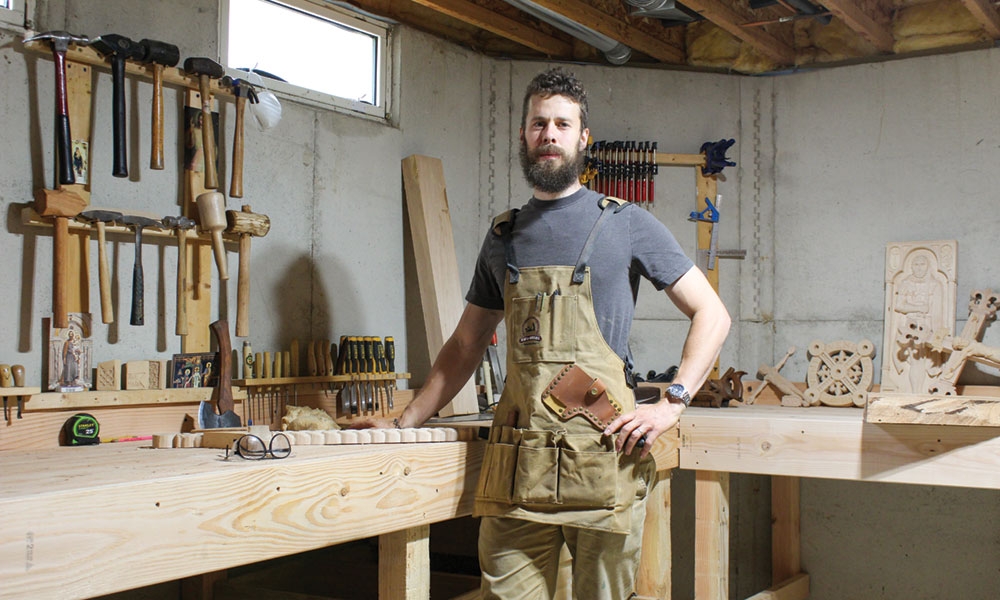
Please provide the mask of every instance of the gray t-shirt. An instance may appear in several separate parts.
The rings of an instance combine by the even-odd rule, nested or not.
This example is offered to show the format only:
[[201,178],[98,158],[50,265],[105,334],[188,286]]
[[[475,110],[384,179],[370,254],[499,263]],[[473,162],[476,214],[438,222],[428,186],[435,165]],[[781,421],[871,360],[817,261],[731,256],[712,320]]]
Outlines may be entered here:
[[[693,263],[684,253],[670,231],[647,211],[630,203],[620,212],[607,218],[589,261],[595,312],[600,329],[606,341],[624,360],[628,355],[628,340],[641,276],[649,279],[659,291],[671,285],[692,267]],[[515,215],[512,238],[516,267],[559,265],[575,266],[591,230],[601,213],[599,202],[602,195],[584,188],[569,196],[551,201],[532,199]],[[466,301],[483,308],[503,310],[503,291],[507,273],[503,239],[490,231],[483,242]]]

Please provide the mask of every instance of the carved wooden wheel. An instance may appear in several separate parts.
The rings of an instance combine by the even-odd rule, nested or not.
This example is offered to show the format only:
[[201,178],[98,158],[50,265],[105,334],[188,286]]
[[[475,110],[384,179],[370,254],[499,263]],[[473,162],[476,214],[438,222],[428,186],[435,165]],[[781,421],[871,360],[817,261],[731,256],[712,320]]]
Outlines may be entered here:
[[864,340],[857,344],[847,341],[838,341],[827,344],[817,341],[811,343],[807,351],[811,357],[807,373],[807,388],[804,394],[806,401],[813,406],[821,403],[830,406],[853,406],[863,407],[867,400],[867,394],[873,383],[873,357],[875,353],[874,344],[868,340]]

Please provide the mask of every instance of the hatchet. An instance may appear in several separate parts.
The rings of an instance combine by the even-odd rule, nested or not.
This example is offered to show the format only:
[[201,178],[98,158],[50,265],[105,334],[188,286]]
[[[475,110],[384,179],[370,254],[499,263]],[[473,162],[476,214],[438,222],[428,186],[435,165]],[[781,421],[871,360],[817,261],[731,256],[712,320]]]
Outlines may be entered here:
[[217,320],[210,325],[210,329],[217,339],[219,348],[218,353],[219,379],[213,395],[216,405],[215,409],[210,401],[202,401],[199,410],[200,429],[208,429],[238,427],[242,425],[240,417],[234,412],[234,401],[232,393],[232,350],[227,320]]

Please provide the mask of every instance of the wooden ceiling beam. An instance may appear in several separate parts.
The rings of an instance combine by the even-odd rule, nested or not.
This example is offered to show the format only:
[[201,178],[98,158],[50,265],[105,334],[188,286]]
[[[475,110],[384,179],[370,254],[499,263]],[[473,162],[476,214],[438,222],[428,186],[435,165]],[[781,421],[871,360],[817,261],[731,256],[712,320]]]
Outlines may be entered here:
[[684,64],[687,59],[683,50],[637,28],[613,15],[604,12],[580,0],[533,0],[535,4],[560,14],[571,20],[619,42],[633,49],[663,62],[678,64]]
[[994,39],[1000,39],[1000,14],[994,6],[987,0],[962,0],[965,6],[982,25],[988,34]]
[[[836,17],[882,52],[887,53],[893,52],[895,41],[889,29],[880,24],[867,13],[853,0],[823,0],[822,4]],[[964,0],[968,2],[975,0]]]
[[728,5],[718,0],[684,0],[683,5],[699,13],[708,20],[757,50],[772,60],[783,65],[791,65],[795,63],[795,52],[792,47],[767,33],[756,28],[744,27],[745,19]]
[[559,40],[546,33],[504,16],[466,0],[410,0],[413,2],[503,37],[549,56],[565,58],[572,56],[572,44]]

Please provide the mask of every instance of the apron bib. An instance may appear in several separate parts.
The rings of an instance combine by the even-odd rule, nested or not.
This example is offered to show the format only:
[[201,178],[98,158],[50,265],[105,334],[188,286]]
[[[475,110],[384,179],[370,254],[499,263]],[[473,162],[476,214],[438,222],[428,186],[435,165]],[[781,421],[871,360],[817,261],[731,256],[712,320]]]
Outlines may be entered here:
[[634,395],[625,380],[625,364],[602,337],[593,306],[589,269],[586,264],[603,220],[615,211],[609,202],[592,231],[576,266],[515,267],[508,229],[504,234],[510,275],[506,279],[504,297],[508,346],[506,382],[493,422],[476,491],[475,516],[501,516],[624,533],[630,532],[632,502],[644,497],[656,474],[652,457],[640,460],[636,450],[630,457],[614,451],[615,436],[605,436],[583,409],[564,419],[549,396],[565,367],[572,365],[581,368],[620,413],[635,410]]

